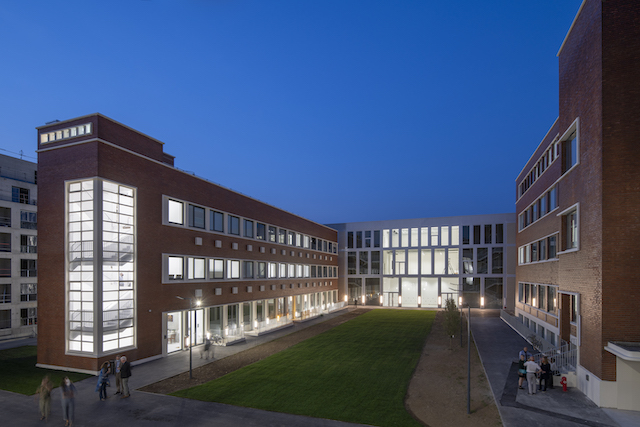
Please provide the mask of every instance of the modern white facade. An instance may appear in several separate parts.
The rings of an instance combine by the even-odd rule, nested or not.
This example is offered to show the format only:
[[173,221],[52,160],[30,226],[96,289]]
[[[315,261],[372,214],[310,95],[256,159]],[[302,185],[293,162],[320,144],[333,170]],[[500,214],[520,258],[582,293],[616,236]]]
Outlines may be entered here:
[[516,257],[515,240],[516,227],[515,214],[484,215],[410,219],[347,223],[328,225],[338,231],[340,276],[340,286],[347,289],[350,304],[376,305],[394,307],[422,307],[435,308],[442,307],[447,298],[452,298],[460,303],[482,308],[513,308]]
[[0,340],[33,335],[37,333],[37,202],[37,164],[5,155],[0,155]]

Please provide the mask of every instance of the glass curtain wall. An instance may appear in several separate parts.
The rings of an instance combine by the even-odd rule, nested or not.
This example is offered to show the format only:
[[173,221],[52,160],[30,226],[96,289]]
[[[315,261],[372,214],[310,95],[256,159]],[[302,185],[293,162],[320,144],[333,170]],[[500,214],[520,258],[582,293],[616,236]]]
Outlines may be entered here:
[[101,355],[135,346],[135,255],[136,251],[135,238],[135,189],[100,179],[94,179],[67,183],[67,258],[68,262],[67,289],[67,351]]

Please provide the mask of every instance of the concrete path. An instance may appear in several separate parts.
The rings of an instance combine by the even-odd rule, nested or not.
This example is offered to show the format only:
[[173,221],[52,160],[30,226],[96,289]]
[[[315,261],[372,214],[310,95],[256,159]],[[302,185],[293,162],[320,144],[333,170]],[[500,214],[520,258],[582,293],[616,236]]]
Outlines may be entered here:
[[640,426],[640,412],[632,411],[623,411],[599,408],[579,390],[571,387],[568,392],[564,392],[558,383],[554,389],[544,392],[539,391],[533,395],[529,395],[526,389],[522,390],[518,389],[517,361],[519,351],[525,346],[532,347],[525,340],[499,317],[499,310],[472,310],[471,329],[483,365],[486,372],[504,424],[508,427],[533,426],[545,426],[574,427],[578,425],[595,427],[614,426]]

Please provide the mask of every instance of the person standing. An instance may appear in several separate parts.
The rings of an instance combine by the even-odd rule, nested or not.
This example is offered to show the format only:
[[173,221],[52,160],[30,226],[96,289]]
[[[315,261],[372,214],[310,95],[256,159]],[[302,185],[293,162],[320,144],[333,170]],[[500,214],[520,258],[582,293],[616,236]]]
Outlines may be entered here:
[[523,355],[521,354],[519,358],[518,373],[519,378],[518,383],[519,389],[523,389],[523,383],[526,377],[526,370],[524,365],[525,363],[525,359]]
[[532,355],[528,350],[527,346],[526,346],[519,352],[519,356],[524,356],[524,358],[525,362],[529,360],[529,359]]
[[540,366],[534,361],[534,357],[530,356],[529,360],[526,363],[525,361],[526,377],[528,385],[528,392],[530,395],[536,393],[536,377],[537,373],[541,371]]
[[127,360],[126,356],[121,356],[121,366],[120,370],[123,390],[123,396],[120,398],[126,398],[130,397],[130,393],[128,383],[131,373],[130,364]]
[[102,365],[98,376],[98,380],[96,386],[95,391],[99,393],[100,400],[103,401],[108,397],[107,394],[106,388],[109,383],[108,379],[110,372],[110,363],[106,360]]
[[36,394],[39,394],[39,408],[41,416],[41,420],[46,419],[47,421],[50,412],[51,392],[52,388],[52,384],[50,380],[49,375],[46,375],[43,379],[40,385],[36,390]]
[[[546,356],[542,360],[541,365],[540,384],[539,389],[545,392],[549,383],[549,379],[552,378],[551,366]],[[544,387],[542,386],[544,381]],[[549,387],[552,388],[552,386]]]
[[113,395],[117,395],[122,393],[121,374],[121,364],[120,357],[121,356],[117,355],[114,362],[115,376],[116,387],[116,391]]
[[65,427],[73,426],[74,415],[75,399],[76,389],[74,385],[68,377],[65,377],[62,381],[60,388],[62,395],[62,403],[63,417],[65,421]]

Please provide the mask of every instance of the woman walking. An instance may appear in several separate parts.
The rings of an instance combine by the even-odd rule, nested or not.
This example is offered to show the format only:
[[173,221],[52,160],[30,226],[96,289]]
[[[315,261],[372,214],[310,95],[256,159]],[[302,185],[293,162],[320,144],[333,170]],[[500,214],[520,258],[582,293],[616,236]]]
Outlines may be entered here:
[[46,419],[47,421],[50,411],[51,394],[52,386],[49,375],[46,375],[43,379],[40,385],[36,390],[36,394],[39,394],[39,408],[41,416],[41,420]]
[[99,396],[101,401],[106,400],[107,396],[106,388],[109,383],[108,379],[110,372],[110,363],[106,360],[101,367],[99,373],[95,391],[100,393]]
[[65,427],[73,426],[74,414],[75,400],[76,388],[68,377],[65,377],[62,382],[60,387],[62,395],[62,403],[63,417],[65,421]]

